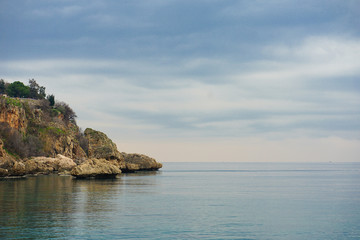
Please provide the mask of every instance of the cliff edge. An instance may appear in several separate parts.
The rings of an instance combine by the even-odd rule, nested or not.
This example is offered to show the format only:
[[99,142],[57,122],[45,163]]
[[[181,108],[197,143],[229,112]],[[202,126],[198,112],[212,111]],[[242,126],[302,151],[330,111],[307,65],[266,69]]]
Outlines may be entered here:
[[91,176],[105,176],[108,174],[113,176],[121,172],[131,172],[145,170],[157,170],[163,166],[152,158],[139,154],[129,154],[118,151],[116,144],[103,133],[89,128],[82,132],[76,123],[75,119],[76,115],[68,105],[62,102],[50,106],[49,101],[45,99],[15,98],[4,95],[0,95],[0,177],[9,176],[20,176],[28,174],[59,172],[66,172],[78,177]]

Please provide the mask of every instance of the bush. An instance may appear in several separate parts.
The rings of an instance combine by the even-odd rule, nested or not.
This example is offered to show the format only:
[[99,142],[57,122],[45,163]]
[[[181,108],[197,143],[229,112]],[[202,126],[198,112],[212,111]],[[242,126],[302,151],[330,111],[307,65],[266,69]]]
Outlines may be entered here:
[[89,142],[87,138],[86,138],[84,133],[83,133],[81,129],[80,129],[76,137],[78,141],[80,146],[84,151],[88,156],[89,145]]
[[54,108],[62,113],[64,117],[64,121],[68,123],[69,122],[71,122],[75,124],[76,122],[75,120],[77,116],[75,112],[71,109],[69,105],[63,102],[57,102],[56,104],[55,102]]
[[0,123],[0,136],[4,141],[4,148],[11,154],[17,155],[22,158],[33,156],[38,156],[43,154],[42,149],[42,142],[37,136],[29,134],[24,137],[20,132],[15,129],[11,128],[7,123]]
[[47,96],[47,100],[48,100],[51,107],[53,107],[55,104],[55,96],[52,94]]

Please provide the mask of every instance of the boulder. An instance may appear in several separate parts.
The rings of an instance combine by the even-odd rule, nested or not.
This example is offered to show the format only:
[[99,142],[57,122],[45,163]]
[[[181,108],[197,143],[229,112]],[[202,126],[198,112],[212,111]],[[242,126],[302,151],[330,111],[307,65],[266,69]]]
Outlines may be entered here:
[[161,163],[156,162],[156,160],[152,158],[142,154],[133,154],[121,153],[124,159],[125,163],[125,167],[124,171],[128,171],[131,172],[141,170],[146,170],[148,171],[161,169],[162,165]]
[[6,158],[2,158],[0,161],[0,169],[0,176],[22,176],[26,174],[26,171],[24,163],[16,161],[16,160],[10,157]]
[[88,158],[107,159],[107,160],[116,159],[120,160],[123,158],[122,157],[116,146],[112,141],[112,140],[107,137],[107,135],[99,131],[94,130],[90,128],[87,128],[84,132],[84,134],[88,141]]
[[121,170],[116,166],[110,162],[105,159],[88,159],[88,160],[72,169],[71,174],[72,175],[78,178],[113,178],[117,175],[121,173]]
[[26,173],[29,174],[45,173],[46,174],[56,171],[62,172],[64,171],[68,171],[75,167],[76,163],[71,159],[62,155],[58,154],[56,158],[42,157],[35,157],[25,162]]
[[44,159],[31,159],[25,162],[25,169],[27,174],[49,174],[55,171],[54,164],[52,161],[48,161]]
[[76,166],[76,164],[73,160],[73,159],[66,157],[60,154],[58,154],[55,160],[55,162],[57,166],[58,171],[61,171],[70,170]]
[[0,168],[0,177],[5,177],[10,175],[8,174],[10,174],[8,170],[3,168]]

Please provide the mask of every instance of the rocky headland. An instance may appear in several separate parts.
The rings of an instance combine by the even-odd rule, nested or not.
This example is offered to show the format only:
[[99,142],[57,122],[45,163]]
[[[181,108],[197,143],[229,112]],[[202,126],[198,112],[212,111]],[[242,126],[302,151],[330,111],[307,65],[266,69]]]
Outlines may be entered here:
[[23,176],[31,174],[48,174],[52,173],[69,174],[79,178],[96,177],[114,177],[123,172],[152,171],[160,169],[162,165],[152,158],[141,154],[131,154],[118,151],[116,144],[103,133],[89,128],[82,132],[75,122],[76,115],[67,104],[61,103],[50,106],[48,99],[12,98],[4,94],[0,96],[0,177]]

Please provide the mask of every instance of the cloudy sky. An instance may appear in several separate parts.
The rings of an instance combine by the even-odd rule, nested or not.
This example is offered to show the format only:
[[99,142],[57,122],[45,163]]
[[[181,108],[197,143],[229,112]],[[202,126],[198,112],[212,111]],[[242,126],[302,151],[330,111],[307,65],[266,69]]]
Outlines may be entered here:
[[175,161],[348,161],[360,161],[360,2],[356,0],[297,1],[277,0],[272,1],[210,0],[131,0],[108,1],[102,0],[17,0],[0,0],[0,77],[8,81],[27,81],[34,78],[59,100],[69,103],[78,115],[78,125],[84,129],[88,127],[103,131],[116,142],[120,151],[145,153],[162,162]]

